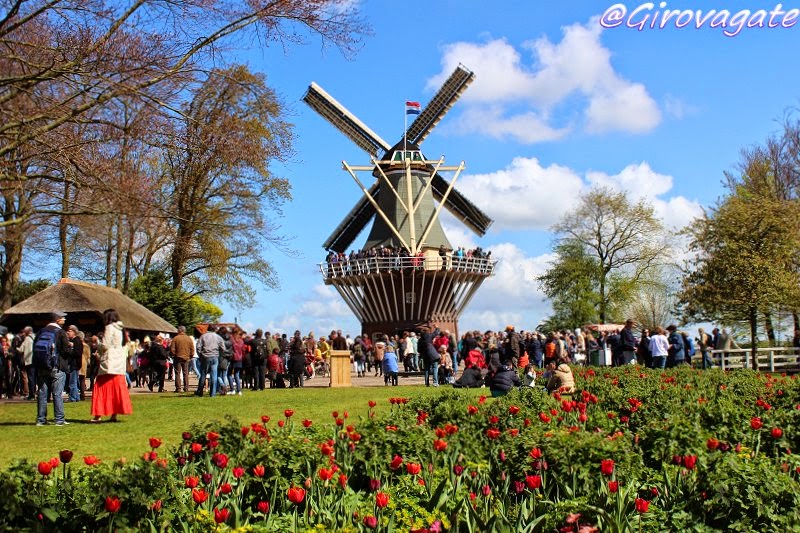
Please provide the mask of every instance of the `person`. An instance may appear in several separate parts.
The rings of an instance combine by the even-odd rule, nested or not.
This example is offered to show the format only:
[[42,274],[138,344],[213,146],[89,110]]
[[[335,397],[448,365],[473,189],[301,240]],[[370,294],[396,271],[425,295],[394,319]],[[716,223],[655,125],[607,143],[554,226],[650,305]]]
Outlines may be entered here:
[[677,330],[677,328],[673,323],[667,327],[669,348],[669,352],[668,366],[673,367],[683,364],[685,361],[685,346],[681,335]]
[[[254,337],[250,342],[252,366],[254,370],[254,377],[253,390],[264,390],[266,382],[265,377],[266,366],[269,355],[269,345],[266,339],[263,338],[263,332],[260,328],[255,331]],[[274,377],[270,377],[270,385],[274,381]]]
[[[52,394],[54,409],[54,425],[61,426],[69,424],[65,419],[63,394],[69,362],[65,355],[69,354],[70,344],[67,334],[62,328],[66,320],[66,313],[62,311],[55,311],[51,316],[51,322],[39,331],[34,340],[33,356],[32,360],[36,368],[36,380],[38,389],[37,406],[37,426],[43,426],[47,424],[47,410],[48,396]],[[51,362],[46,361],[49,357]]]
[[169,350],[172,357],[175,370],[175,392],[180,393],[182,388],[184,392],[188,392],[189,370],[189,360],[193,357],[195,350],[195,343],[186,333],[186,326],[179,326],[177,335],[172,340]]
[[528,387],[535,387],[536,374],[535,365],[530,363],[524,368],[523,382],[523,386]]
[[650,332],[647,328],[641,330],[641,334],[636,353],[639,364],[647,368],[651,367],[651,355],[649,346],[650,338]]
[[80,399],[85,401],[86,385],[86,377],[91,357],[91,348],[85,337],[84,332],[79,332],[79,336],[83,342],[83,349],[81,367],[79,373],[79,381]]
[[696,350],[695,351],[694,343],[691,337],[685,332],[681,331],[680,334],[684,344],[685,350],[685,362],[691,366],[692,362],[692,358],[695,354]]
[[289,359],[288,371],[290,379],[290,388],[304,387],[304,380],[306,361],[306,350],[299,330],[296,330],[292,339],[288,347]]
[[487,383],[491,391],[492,397],[498,397],[507,394],[512,388],[522,386],[516,371],[509,364],[501,363],[497,369],[487,375]]
[[502,345],[503,346],[503,350],[501,354],[501,362],[509,364],[513,369],[517,367],[520,357],[520,346],[521,342],[519,333],[516,332],[513,325],[507,325],[505,331],[505,338]]
[[440,356],[440,360],[438,380],[439,384],[452,384],[454,381],[454,371],[452,361],[446,345],[439,345],[438,350]]
[[666,365],[666,361],[669,353],[669,342],[665,334],[665,330],[660,326],[656,328],[655,333],[650,338],[650,344],[649,349],[651,354],[652,368],[657,369],[664,369]]
[[361,337],[357,336],[354,341],[351,349],[356,367],[357,377],[364,377],[366,373],[366,360],[365,349],[361,341]]
[[411,331],[408,335],[406,346],[406,354],[410,357],[411,367],[413,371],[419,371],[419,363],[418,340],[415,332]]
[[452,384],[456,388],[479,388],[483,386],[484,382],[481,370],[478,366],[472,364],[468,359],[465,363],[466,367],[459,378]]
[[201,368],[198,378],[198,387],[195,395],[202,397],[206,380],[206,376],[209,376],[209,395],[214,398],[217,393],[217,377],[219,365],[219,358],[224,349],[224,340],[216,333],[217,329],[217,325],[210,325],[207,331],[198,339],[197,352],[200,358]]
[[69,377],[68,402],[77,402],[81,400],[79,384],[79,377],[83,359],[83,343],[79,335],[79,330],[77,326],[73,324],[67,328],[67,335],[70,341],[69,360]]
[[556,391],[566,394],[573,394],[575,391],[575,382],[571,367],[565,362],[561,362],[557,367],[554,361],[547,366],[550,372],[550,376],[547,383],[546,388],[549,394]]
[[218,335],[223,339],[223,346],[220,352],[218,368],[218,389],[223,396],[227,394],[231,388],[228,377],[228,370],[232,360],[233,354],[231,333],[225,326],[221,326],[218,331]]
[[440,356],[433,343],[433,335],[428,327],[423,327],[420,331],[420,337],[418,343],[418,348],[424,364],[424,379],[426,387],[431,386],[431,376],[432,378],[432,386],[438,387],[438,371]]
[[636,339],[633,331],[634,321],[631,319],[627,319],[625,325],[620,334],[620,339],[622,351],[621,358],[621,365],[636,363]]
[[93,389],[91,413],[93,417],[90,421],[96,423],[100,422],[102,416],[110,415],[110,422],[118,422],[118,414],[132,414],[132,407],[125,377],[127,352],[123,332],[123,324],[117,311],[113,309],[106,309],[103,314],[105,327],[102,340],[98,348],[99,354],[99,363],[98,372]]
[[23,338],[17,349],[20,355],[23,366],[24,387],[23,391],[27,400],[35,400],[36,380],[35,367],[32,360],[33,352],[33,328],[27,325],[22,332]]
[[375,368],[375,378],[383,374],[383,363],[382,363],[386,348],[386,346],[382,339],[380,339],[374,343],[373,358],[373,364]]
[[719,332],[715,329],[718,333],[715,340],[715,350],[723,351],[722,357],[728,357],[728,352],[732,349],[739,349],[739,347],[735,341],[733,340],[732,336],[727,333],[726,328]]
[[394,347],[391,342],[387,342],[382,362],[385,385],[389,385],[390,381],[393,387],[398,385],[398,375],[399,367],[397,355]]
[[[349,348],[346,339],[342,335],[340,330],[331,331],[331,332],[329,337],[331,341],[330,345],[331,349],[336,350],[348,350]],[[323,358],[327,359],[324,353]]]
[[713,367],[713,362],[711,358],[711,350],[713,349],[711,336],[705,332],[704,328],[700,327],[698,330],[697,345],[700,350],[702,359],[702,369],[708,369]]
[[167,368],[167,358],[169,353],[163,344],[163,338],[160,334],[155,337],[151,343],[148,355],[150,366],[150,379],[148,385],[149,390],[152,392],[155,386],[158,385],[157,393],[164,393],[164,388],[165,376]]
[[243,338],[243,332],[238,330],[233,333],[232,346],[231,377],[231,393],[241,396],[242,395],[241,374],[245,352],[247,348]]
[[[270,388],[284,388],[285,386],[283,376],[285,372],[284,361],[283,357],[280,354],[280,349],[276,346],[267,359],[267,365],[268,371],[267,375],[270,383]],[[278,384],[284,384],[281,386]]]

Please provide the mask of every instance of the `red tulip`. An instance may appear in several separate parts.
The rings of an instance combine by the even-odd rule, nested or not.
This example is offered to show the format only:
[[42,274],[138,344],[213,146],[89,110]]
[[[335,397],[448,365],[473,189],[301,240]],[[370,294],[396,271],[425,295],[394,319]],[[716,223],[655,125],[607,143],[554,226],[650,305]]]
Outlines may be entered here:
[[601,473],[607,476],[611,476],[614,470],[615,462],[611,459],[605,459],[601,461]]
[[277,424],[279,426],[277,427],[283,428],[285,425],[285,421],[283,420],[279,420]]
[[636,511],[640,513],[644,513],[648,512],[650,502],[641,498],[636,498],[635,503],[635,505]]
[[420,473],[421,469],[421,465],[417,463],[406,463],[406,470],[408,474],[413,475],[417,475]]
[[306,492],[304,488],[293,486],[288,489],[287,494],[289,501],[295,505],[299,505],[303,502]]
[[256,507],[259,512],[266,514],[269,512],[270,506],[268,502],[264,501],[259,501]]
[[163,504],[161,499],[154,501],[154,503],[149,507],[155,512],[159,512],[162,508]]
[[608,485],[610,493],[617,493],[619,488],[619,482],[615,480],[613,481],[609,481]]
[[533,459],[540,459],[542,456],[542,452],[540,448],[533,448],[529,454]]
[[228,459],[227,455],[220,453],[215,453],[212,458],[213,463],[219,468],[225,468],[228,463]]
[[294,412],[292,409],[286,409],[284,412],[284,416],[287,418],[289,418],[293,416]]
[[231,484],[226,482],[226,483],[221,484],[219,488],[219,492],[226,495],[231,493],[232,492],[232,488]]
[[525,483],[530,490],[534,490],[542,487],[542,479],[540,475],[527,475],[525,479]]
[[370,529],[375,529],[377,526],[377,520],[376,516],[368,515],[364,517],[363,522],[366,527]]
[[203,449],[202,445],[199,443],[194,442],[191,446],[191,451],[196,455],[201,453]]
[[59,451],[59,455],[60,459],[64,464],[68,464],[72,460],[74,453],[70,450],[65,450],[67,449]]
[[551,418],[546,414],[542,412],[540,412],[539,415],[540,420],[544,423],[549,423],[551,420]]
[[683,458],[683,464],[688,470],[692,470],[695,468],[698,457],[693,455],[688,455],[684,457]]
[[375,401],[371,400],[368,402],[369,408],[373,408],[377,405]]
[[338,482],[342,489],[345,489],[347,485],[348,477],[344,474],[340,474],[338,478]]
[[389,494],[382,492],[377,492],[375,497],[375,501],[378,508],[383,508],[387,506],[389,502]]
[[254,475],[257,477],[263,477],[265,474],[265,467],[262,465],[255,465],[252,470]]
[[199,478],[195,476],[189,476],[185,478],[185,487],[190,488],[192,489],[197,487],[199,483]]
[[511,415],[515,415],[519,413],[520,412],[520,408],[518,406],[514,405],[513,405],[509,407],[509,412]]
[[760,417],[754,417],[752,418],[751,419],[751,428],[754,430],[759,430],[763,427],[763,423]]
[[488,438],[493,440],[499,438],[501,434],[500,430],[496,428],[490,428],[486,430],[486,435]]
[[250,431],[250,428],[246,426],[242,426],[241,429],[241,434],[243,437],[247,436]]
[[218,440],[220,435],[218,433],[214,432],[208,432],[206,436],[208,441],[216,441]]
[[223,523],[228,519],[230,512],[227,508],[220,509],[214,508],[214,519],[217,524]]
[[776,439],[782,438],[781,437],[783,433],[782,429],[776,427],[771,430],[771,436]]
[[190,432],[183,432],[182,435],[183,440],[188,441],[192,440],[193,436]]
[[390,464],[390,469],[395,470],[396,470],[402,465],[403,461],[402,457],[398,455],[395,455]]
[[51,457],[50,463],[53,468],[55,468],[60,464],[59,459],[58,457],[53,457],[52,459]]
[[99,463],[100,462],[97,458],[97,457],[93,455],[88,455],[90,456],[84,456],[83,461],[84,459],[84,463],[88,466],[93,466]]
[[491,487],[487,484],[488,485],[483,485],[481,490],[484,496],[487,497],[491,494]]
[[232,473],[234,477],[234,478],[238,479],[242,477],[244,475],[245,471],[241,466],[237,466],[232,469]]
[[499,417],[493,415],[489,417],[488,420],[490,424],[494,425],[498,424],[499,420]]
[[105,499],[105,510],[110,513],[116,513],[120,510],[121,506],[121,502],[119,498],[112,496],[107,496]]
[[312,426],[312,420],[308,419],[304,419],[302,422],[303,426],[306,428],[308,428]]
[[192,497],[196,504],[200,504],[204,502],[208,499],[208,493],[203,489],[194,488],[192,491]]
[[42,475],[44,476],[48,476],[51,472],[53,468],[50,462],[46,461],[43,461],[38,463],[38,472]]
[[150,437],[149,440],[150,448],[155,449],[161,446],[162,442],[162,440],[154,437]]
[[468,414],[473,415],[477,413],[478,412],[478,408],[476,406],[470,405],[468,407]]
[[720,444],[718,440],[712,437],[708,439],[706,443],[708,450],[712,451],[718,449],[719,445]]
[[318,472],[319,478],[323,481],[327,481],[329,480],[333,477],[334,471],[333,469],[320,468]]
[[444,451],[447,447],[448,445],[446,441],[439,439],[435,439],[437,440],[434,440],[433,446],[436,451]]

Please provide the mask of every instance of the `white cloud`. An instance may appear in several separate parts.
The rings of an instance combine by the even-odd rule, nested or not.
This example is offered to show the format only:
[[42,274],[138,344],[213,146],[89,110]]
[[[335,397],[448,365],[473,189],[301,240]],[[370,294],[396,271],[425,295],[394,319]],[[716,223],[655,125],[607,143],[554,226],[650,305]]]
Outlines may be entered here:
[[644,197],[655,197],[666,193],[672,188],[673,180],[671,176],[660,174],[652,170],[648,163],[629,164],[619,173],[612,175],[596,171],[587,171],[586,176],[589,183],[593,186],[610,188],[617,191],[626,191],[636,199]]
[[556,222],[569,207],[584,185],[580,176],[570,168],[554,164],[543,167],[536,158],[519,157],[514,159],[508,167],[491,173],[467,175],[459,180],[458,188],[466,197],[470,198],[494,220],[492,230],[505,229],[547,229]]
[[549,253],[534,257],[529,256],[515,244],[509,243],[491,245],[492,255],[500,258],[493,276],[486,280],[475,296],[460,322],[460,330],[473,329],[502,329],[508,324],[512,324],[519,329],[532,329],[551,312],[550,303],[545,301],[543,293],[539,289],[536,277],[544,273],[554,257]]
[[460,62],[475,72],[477,78],[462,98],[467,108],[465,115],[483,119],[457,121],[458,130],[467,133],[479,132],[495,137],[509,137],[525,144],[558,139],[572,128],[574,109],[567,110],[566,117],[559,107],[575,95],[579,96],[577,114],[583,117],[583,129],[590,133],[617,131],[640,133],[650,131],[661,122],[661,111],[643,84],[629,81],[616,72],[611,63],[611,51],[600,42],[601,27],[595,19],[585,25],[575,24],[562,28],[563,39],[555,44],[545,36],[523,44],[522,49],[534,56],[527,65],[518,50],[504,39],[496,39],[480,44],[464,42],[453,43],[444,47],[441,72],[428,81],[427,88],[436,90]]

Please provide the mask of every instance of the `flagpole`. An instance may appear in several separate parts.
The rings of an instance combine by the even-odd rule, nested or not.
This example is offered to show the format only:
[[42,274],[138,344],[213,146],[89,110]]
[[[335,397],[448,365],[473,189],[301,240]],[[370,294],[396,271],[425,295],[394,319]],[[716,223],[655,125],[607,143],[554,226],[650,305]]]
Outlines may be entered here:
[[404,125],[403,146],[403,160],[405,159],[407,132],[407,123],[408,113],[406,109],[406,106],[404,106]]

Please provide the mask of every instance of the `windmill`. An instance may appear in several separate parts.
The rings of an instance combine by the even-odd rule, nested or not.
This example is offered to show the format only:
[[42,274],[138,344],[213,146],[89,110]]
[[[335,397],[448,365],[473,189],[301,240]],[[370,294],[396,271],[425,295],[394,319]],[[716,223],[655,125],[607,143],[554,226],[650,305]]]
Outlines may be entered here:
[[[374,219],[364,247],[365,255],[342,262],[332,261],[320,265],[325,283],[334,286],[361,323],[364,334],[379,332],[392,333],[434,323],[455,333],[458,318],[484,279],[492,274],[495,261],[486,257],[462,258],[451,255],[453,249],[440,224],[439,213],[445,208],[477,235],[483,236],[493,221],[458,191],[454,184],[464,167],[463,161],[457,166],[445,166],[443,157],[437,160],[427,160],[419,148],[422,142],[447,113],[474,78],[474,73],[459,65],[404,133],[403,137],[392,147],[313,81],[303,98],[306,103],[369,155],[372,164],[368,166],[352,166],[342,160],[342,165],[362,190],[363,195],[325,242],[324,248],[335,254],[345,254],[358,235]],[[357,175],[368,171],[375,180],[369,187]],[[440,172],[453,173],[449,182]]]

